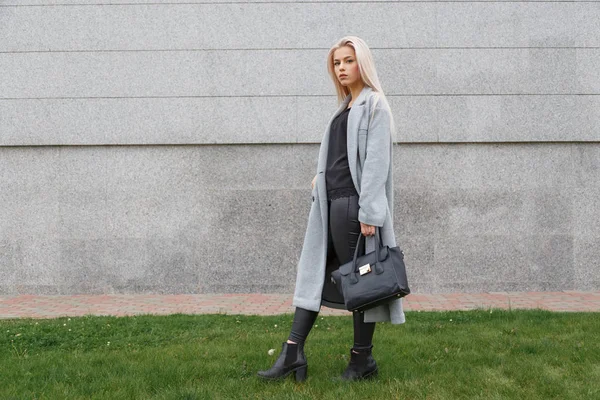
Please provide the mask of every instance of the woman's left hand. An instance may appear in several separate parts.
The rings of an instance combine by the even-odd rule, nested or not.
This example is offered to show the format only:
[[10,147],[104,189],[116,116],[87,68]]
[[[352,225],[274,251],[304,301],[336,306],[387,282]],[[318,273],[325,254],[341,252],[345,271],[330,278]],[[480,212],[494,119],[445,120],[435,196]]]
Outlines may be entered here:
[[361,231],[364,236],[371,236],[375,235],[375,226],[365,224],[361,222],[360,223],[361,227]]

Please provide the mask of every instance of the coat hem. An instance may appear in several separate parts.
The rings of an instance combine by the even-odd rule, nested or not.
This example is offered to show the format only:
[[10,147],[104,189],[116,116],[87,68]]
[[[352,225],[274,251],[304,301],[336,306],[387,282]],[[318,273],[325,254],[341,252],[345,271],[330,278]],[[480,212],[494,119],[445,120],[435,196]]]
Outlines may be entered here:
[[326,300],[322,300],[321,302],[321,306],[325,306],[332,309],[336,309],[345,310],[349,312],[346,308],[344,304],[330,302]]
[[[292,306],[302,308],[310,311],[319,312],[320,310],[320,303],[315,303],[315,301],[307,300],[309,299],[304,299],[294,298],[292,304]],[[319,304],[316,306],[315,308],[315,304]]]

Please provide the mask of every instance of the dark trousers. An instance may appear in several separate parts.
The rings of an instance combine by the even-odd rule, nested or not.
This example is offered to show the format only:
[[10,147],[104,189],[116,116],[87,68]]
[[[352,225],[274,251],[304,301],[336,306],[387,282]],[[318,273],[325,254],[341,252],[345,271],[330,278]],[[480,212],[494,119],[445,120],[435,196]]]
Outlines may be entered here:
[[[358,196],[337,198],[329,201],[329,254],[334,253],[341,265],[353,259],[359,235],[361,230],[358,218]],[[319,313],[301,308],[296,308],[289,340],[298,343],[304,343]],[[376,323],[364,323],[364,314],[360,312],[353,312],[354,334],[354,348],[358,349],[371,348]],[[364,240],[358,252],[358,256],[364,255]]]

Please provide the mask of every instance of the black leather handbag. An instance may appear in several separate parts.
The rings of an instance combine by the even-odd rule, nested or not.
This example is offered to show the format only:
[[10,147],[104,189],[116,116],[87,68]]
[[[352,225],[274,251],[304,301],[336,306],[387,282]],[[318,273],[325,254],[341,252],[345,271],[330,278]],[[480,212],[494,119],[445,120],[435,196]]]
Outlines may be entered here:
[[376,245],[375,251],[357,258],[358,250],[363,236],[361,231],[358,239],[353,260],[341,266],[331,274],[332,281],[340,288],[343,295],[346,308],[350,311],[362,311],[391,301],[409,294],[410,290],[408,285],[403,252],[399,247],[382,246],[382,243],[378,226],[375,233]]

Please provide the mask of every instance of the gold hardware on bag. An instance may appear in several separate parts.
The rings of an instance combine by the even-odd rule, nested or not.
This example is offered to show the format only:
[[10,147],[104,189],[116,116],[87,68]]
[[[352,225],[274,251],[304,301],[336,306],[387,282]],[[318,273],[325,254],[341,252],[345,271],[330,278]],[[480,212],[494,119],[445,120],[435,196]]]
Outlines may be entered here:
[[367,265],[364,265],[359,268],[359,272],[361,276],[370,272],[371,272],[371,269],[370,264],[365,264]]

